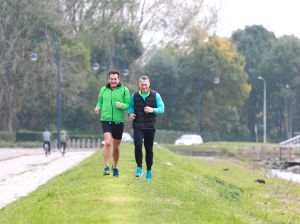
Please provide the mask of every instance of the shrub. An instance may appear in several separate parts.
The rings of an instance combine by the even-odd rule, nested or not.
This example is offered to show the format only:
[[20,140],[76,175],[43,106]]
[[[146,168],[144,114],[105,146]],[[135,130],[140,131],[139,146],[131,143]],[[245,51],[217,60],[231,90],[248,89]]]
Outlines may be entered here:
[[3,148],[12,148],[17,147],[17,146],[16,142],[10,141],[4,141],[0,140],[0,147]]
[[32,142],[28,141],[24,142],[20,142],[4,141],[0,141],[0,148],[14,148],[18,147],[25,148],[35,148],[42,147],[42,143],[40,142]]
[[16,140],[16,133],[14,132],[10,132],[0,131],[0,138],[2,141],[15,142]]
[[16,141],[42,141],[42,132],[37,131],[25,130],[18,130],[16,133]]

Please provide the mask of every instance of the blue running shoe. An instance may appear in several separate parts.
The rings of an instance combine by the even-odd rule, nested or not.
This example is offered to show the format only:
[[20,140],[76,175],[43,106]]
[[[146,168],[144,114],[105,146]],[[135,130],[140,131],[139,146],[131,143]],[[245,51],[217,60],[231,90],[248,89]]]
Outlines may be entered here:
[[146,180],[152,180],[152,171],[151,170],[147,170],[146,175]]
[[142,167],[137,167],[136,173],[136,177],[141,177],[143,175],[143,171]]
[[110,175],[110,168],[109,167],[105,167],[104,170],[103,175]]
[[117,168],[113,168],[113,176],[115,177],[119,177],[119,172]]

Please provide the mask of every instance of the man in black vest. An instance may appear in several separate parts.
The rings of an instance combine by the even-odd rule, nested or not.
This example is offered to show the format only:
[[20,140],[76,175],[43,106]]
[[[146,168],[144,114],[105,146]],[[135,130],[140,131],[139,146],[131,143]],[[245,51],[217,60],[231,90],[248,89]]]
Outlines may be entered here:
[[144,75],[139,78],[139,91],[133,94],[132,93],[130,107],[128,112],[130,120],[133,120],[132,124],[134,132],[135,157],[137,165],[136,177],[140,177],[143,175],[142,160],[143,155],[142,150],[143,142],[145,147],[146,155],[146,164],[147,168],[146,177],[147,181],[152,179],[152,172],[151,170],[153,162],[153,145],[155,133],[155,124],[156,116],[164,112],[164,104],[161,97],[159,93],[150,89],[150,79]]

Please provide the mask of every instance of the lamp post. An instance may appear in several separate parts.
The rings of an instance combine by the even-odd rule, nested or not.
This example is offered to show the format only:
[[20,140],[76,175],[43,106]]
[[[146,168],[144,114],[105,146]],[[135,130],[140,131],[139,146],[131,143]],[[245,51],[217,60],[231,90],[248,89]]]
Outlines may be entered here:
[[196,128],[195,132],[199,134],[201,133],[201,127],[200,123],[201,119],[200,120],[201,112],[201,94],[202,84],[201,77],[199,74],[198,83],[197,81],[198,87],[198,100],[197,115],[196,124]]
[[[122,70],[120,68],[120,61],[123,65],[122,73],[124,76],[128,76],[130,72],[128,68],[128,64],[124,58],[119,55],[118,51],[116,51],[113,53],[110,49],[106,48],[101,48],[104,50],[109,53],[109,58],[110,56],[109,63],[109,69],[115,69],[115,66],[118,70]],[[93,70],[97,71],[98,70],[100,69],[100,66],[98,62],[94,62],[92,65]]]
[[[203,81],[201,77],[201,75],[199,75],[198,78],[198,100],[197,115],[196,124],[196,128],[195,132],[199,134],[201,134],[201,103],[202,99],[201,98],[202,94],[201,96],[201,90],[203,85]],[[217,85],[218,83],[219,85],[220,81],[219,75],[216,75],[213,80],[213,83]]]
[[[61,42],[59,37],[55,36],[55,38],[45,37],[40,38],[35,42],[34,47],[35,48],[37,44],[39,44],[46,41],[48,43],[52,44],[55,50],[55,54],[56,74],[56,87],[57,107],[57,117],[56,121],[57,131],[57,146],[59,150],[61,147],[61,138],[60,134],[61,126]],[[34,51],[31,55],[31,60],[33,61],[37,61],[38,59],[38,54]]]
[[95,61],[92,65],[92,69],[95,71],[98,71],[100,67],[98,63],[96,62]]
[[263,141],[264,145],[267,141],[266,140],[266,126],[267,128],[266,124],[267,126],[266,121],[266,115],[267,117],[266,110],[266,81],[262,76],[258,76],[258,79],[262,80],[264,84],[264,90],[263,105],[263,127],[264,125],[263,129],[264,127]]
[[[117,62],[116,62],[118,70],[120,70],[120,62],[123,63],[124,68],[123,69],[122,73],[124,76],[128,76],[129,74],[128,64],[124,59],[124,58],[120,56],[118,51],[116,51],[113,57],[114,58],[118,59],[117,60]],[[112,65],[114,65],[113,62]]]

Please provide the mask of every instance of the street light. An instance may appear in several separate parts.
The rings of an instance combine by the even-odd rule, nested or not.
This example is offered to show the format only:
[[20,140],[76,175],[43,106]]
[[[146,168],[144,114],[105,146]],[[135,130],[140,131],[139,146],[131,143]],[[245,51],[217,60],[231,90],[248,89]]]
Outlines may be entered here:
[[100,66],[99,65],[97,62],[94,62],[92,66],[92,67],[94,71],[98,71]]
[[[124,59],[124,58],[119,55],[118,51],[116,51],[113,57],[114,59],[115,57],[117,59],[117,63],[116,63],[119,71],[120,69],[120,61],[122,62],[124,67],[122,73],[124,76],[128,76],[129,74],[128,64]],[[112,64],[113,66],[113,63]]]
[[216,76],[213,81],[214,84],[219,84],[220,83],[220,79],[219,76]]
[[262,80],[264,84],[264,92],[263,107],[263,124],[264,128],[263,143],[265,144],[267,142],[266,139],[266,126],[267,128],[266,124],[267,126],[266,121],[266,115],[267,117],[266,110],[266,81],[262,76],[258,76],[258,79]]
[[130,72],[129,73],[129,69],[123,69],[122,75],[123,73],[124,76],[128,76]]
[[[130,73],[127,62],[123,57],[122,58],[116,50],[114,54],[110,49],[106,48],[101,48],[104,50],[109,53],[109,58],[110,56],[109,63],[109,68],[110,70],[115,69],[115,67],[123,74],[121,75],[128,76]],[[93,70],[97,71],[98,69],[99,71],[100,66],[98,62],[94,62],[92,65]],[[122,63],[123,67],[122,71],[121,71],[120,67],[120,62]]]
[[[39,39],[35,41],[34,48],[36,48],[36,45],[46,41],[48,43],[52,44],[53,47],[54,45],[55,53],[56,75],[56,87],[57,107],[57,146],[59,150],[61,147],[61,138],[60,134],[61,124],[61,42],[59,37],[55,36],[55,38],[45,37],[39,38]],[[37,61],[38,59],[38,55],[36,52],[32,52],[31,56],[31,60],[33,61]]]

